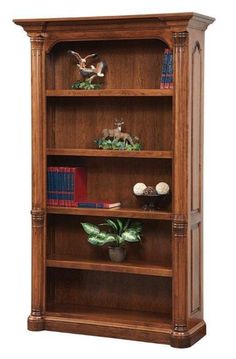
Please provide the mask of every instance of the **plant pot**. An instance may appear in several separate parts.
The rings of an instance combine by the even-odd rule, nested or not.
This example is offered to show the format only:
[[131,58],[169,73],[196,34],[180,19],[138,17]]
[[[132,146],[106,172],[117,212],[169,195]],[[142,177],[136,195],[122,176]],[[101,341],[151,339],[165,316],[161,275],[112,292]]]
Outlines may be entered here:
[[110,246],[109,248],[108,246],[109,252],[109,257],[111,261],[116,262],[120,262],[124,261],[124,260],[126,256],[126,251],[125,247],[114,247]]

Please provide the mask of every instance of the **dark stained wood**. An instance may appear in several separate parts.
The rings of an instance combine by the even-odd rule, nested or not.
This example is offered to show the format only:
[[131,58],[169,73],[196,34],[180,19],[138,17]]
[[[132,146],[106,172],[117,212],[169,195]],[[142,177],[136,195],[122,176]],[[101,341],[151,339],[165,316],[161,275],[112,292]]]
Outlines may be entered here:
[[172,218],[172,213],[170,212],[158,211],[154,211],[148,212],[144,210],[137,208],[129,208],[121,207],[123,208],[105,209],[94,209],[90,208],[88,209],[84,208],[54,207],[47,207],[47,213],[60,214],[66,214],[83,216],[84,215],[93,216],[110,217],[137,218],[144,219],[148,218],[152,219],[171,220]]
[[190,232],[190,245],[188,249],[189,262],[188,260],[190,276],[188,285],[190,289],[188,295],[188,300],[189,316],[192,324],[198,322],[203,316],[203,258],[202,254],[203,248],[203,225],[202,221],[203,203],[203,118],[204,114],[203,111],[204,91],[203,87],[204,83],[204,34],[200,31],[196,30],[190,34],[189,43],[189,58],[190,60],[189,75],[192,84],[189,95],[191,103],[191,142],[190,146],[191,166],[189,169],[190,187],[191,194],[189,199],[190,203],[191,219],[192,217]]
[[179,22],[185,20],[198,19],[203,22],[211,23],[215,20],[214,18],[197,13],[193,12],[186,12],[184,13],[178,13],[156,14],[134,15],[107,16],[87,17],[52,18],[32,19],[14,19],[13,21],[17,24],[22,26],[27,23],[32,24],[61,23],[65,22],[67,26],[67,24],[71,22],[88,22],[86,21],[93,22],[104,21],[106,22],[110,20],[113,22],[116,20],[120,20],[123,21],[127,20],[127,23],[130,24],[132,20],[134,21],[138,20],[147,19],[158,21],[156,20],[169,21],[177,21]]
[[194,314],[201,310],[201,255],[201,248],[200,233],[201,227],[200,229],[200,224],[199,224],[192,227],[191,234],[191,314]]
[[[48,160],[48,165],[65,166],[83,166],[87,172],[87,187],[88,199],[95,201],[112,201],[113,203],[120,202],[122,207],[127,209],[127,214],[129,213],[129,209],[131,209],[130,215],[132,216],[132,209],[136,209],[140,212],[140,205],[137,199],[133,194],[133,187],[135,183],[142,182],[148,185],[155,186],[158,182],[163,181],[171,184],[171,169],[172,165],[171,160],[167,159],[129,158],[114,158],[104,157],[102,160],[96,157],[83,157],[85,158],[68,156],[63,157],[57,156],[51,156]],[[166,210],[171,213],[171,204]],[[109,211],[104,210],[104,214],[108,213]],[[147,219],[149,215],[147,211],[146,215]],[[150,218],[152,218],[152,213],[150,213]]]
[[[76,61],[73,57],[68,55],[67,50],[73,50],[78,52],[83,56],[95,52],[99,54],[99,59],[107,61],[107,69],[104,79],[102,79],[104,92],[100,93],[111,94],[110,90],[115,90],[114,95],[122,90],[121,96],[128,94],[130,90],[134,89],[132,96],[136,94],[140,95],[143,89],[148,89],[148,91],[143,93],[150,94],[162,95],[166,92],[158,90],[152,93],[151,89],[159,89],[160,85],[160,81],[162,64],[163,52],[166,46],[162,41],[156,40],[144,40],[140,41],[136,40],[118,41],[74,42],[59,43],[53,48],[54,74],[55,78],[53,80],[54,86],[47,80],[47,89],[54,90],[65,90],[70,89],[72,84],[77,80],[81,79],[80,73],[76,65]],[[87,91],[88,96],[94,91]],[[95,91],[95,96],[100,91]],[[51,54],[46,55],[49,59]]]
[[48,133],[47,147],[52,148],[70,148],[87,149],[96,148],[95,139],[101,138],[101,133],[104,128],[114,128],[115,119],[122,117],[125,123],[122,130],[139,137],[144,150],[170,151],[172,148],[172,97],[145,97],[138,100],[134,97],[130,98],[121,97],[112,99],[110,98],[100,97],[95,100],[92,97],[80,98],[50,98],[47,103],[48,113],[47,121]]
[[[164,330],[170,330],[171,318],[166,315],[157,315],[154,313],[138,311],[129,311],[123,310],[118,312],[116,309],[111,309],[105,308],[80,306],[76,305],[54,304],[48,304],[47,309],[47,315],[56,317],[61,318],[59,317],[69,316],[71,319],[80,317],[81,321],[101,321],[108,326],[114,323],[126,326],[127,325],[142,326],[144,330],[147,325],[153,328],[153,329],[157,327],[161,328]],[[89,314],[91,317],[89,318]]]
[[46,220],[45,216],[46,200],[45,196],[46,188],[45,178],[46,168],[46,144],[45,121],[45,105],[44,68],[43,38],[35,35],[31,37],[31,65],[33,74],[31,83],[32,91],[32,182],[33,186],[32,191],[32,271],[32,295],[31,312],[29,319],[36,331],[43,329],[43,315],[45,307],[45,294],[44,290],[45,276],[44,256],[45,258]]
[[53,268],[47,268],[47,277],[48,283],[53,277],[54,285],[54,295],[50,299],[49,303],[87,306],[111,309],[147,312],[155,312],[170,317],[172,308],[171,301],[171,287],[172,279],[167,277],[149,276],[125,273],[100,272],[100,271]]
[[188,32],[174,33],[175,79],[174,114],[174,135],[175,141],[174,150],[173,173],[174,198],[172,203],[174,215],[173,222],[173,272],[175,273],[173,277],[173,320],[174,332],[185,332],[187,329],[187,323],[188,287],[187,283],[188,277],[188,271],[187,266],[188,260],[187,256],[188,242],[188,218],[189,204],[188,200],[189,194],[189,185],[188,172],[189,160],[188,143],[189,139],[188,128],[188,91],[186,91],[188,84]]
[[[202,240],[203,116],[204,31],[215,19],[195,13],[181,13],[110,17],[13,20],[16,24],[21,25],[30,37],[32,45],[32,150],[33,154],[32,179],[32,308],[28,323],[29,330],[54,330],[164,343],[178,348],[189,347],[206,334],[206,326],[203,319],[202,262]],[[63,166],[85,166],[88,174],[88,194],[91,199],[98,200],[121,201],[123,207],[112,210],[46,207],[46,170],[48,165]],[[141,243],[127,245],[127,257],[124,263],[113,263],[108,260],[107,248],[97,248],[89,244],[81,226],[82,221],[101,223],[103,217],[137,218],[143,222],[143,239]],[[71,86],[80,76],[74,59],[67,54],[68,49],[79,51],[83,56],[95,51],[107,62],[108,67],[102,90],[92,91],[71,90]],[[139,137],[143,147],[141,152],[105,151],[96,149],[94,140],[100,137],[103,128],[113,128],[115,119],[123,117],[125,124],[124,130]],[[154,186],[159,180],[171,184],[172,204],[164,211],[145,211],[141,209],[132,193],[132,186],[139,181]],[[174,50],[174,90],[160,90],[160,78],[162,67],[163,52],[166,46]]]
[[83,149],[53,148],[48,148],[47,151],[47,155],[56,156],[67,156],[90,157],[105,157],[138,158],[158,158],[171,159],[173,156],[172,151],[148,151],[144,150],[140,151],[128,151],[118,150],[120,151],[115,150],[111,150]]
[[120,97],[124,96],[127,97],[148,96],[152,97],[167,96],[173,96],[173,90],[171,89],[103,89],[99,90],[95,90],[91,91],[83,90],[47,90],[46,93],[47,97]]
[[[48,225],[47,258],[60,257],[72,257],[82,261],[84,260],[99,261],[108,261],[108,251],[107,246],[98,248],[91,245],[87,242],[87,237],[82,228],[81,222],[91,222],[99,224],[103,222],[103,217],[92,217],[80,210],[80,215],[71,215],[69,211],[67,215],[62,215],[63,208],[60,215],[51,214],[47,216]],[[126,246],[127,256],[124,264],[131,262],[137,262],[141,265],[165,267],[170,269],[172,264],[171,241],[171,221],[165,221],[161,220],[157,221],[147,220],[142,220],[143,230],[142,243],[131,243]],[[112,213],[107,215],[110,217]],[[97,211],[97,216],[100,214]]]
[[171,318],[165,315],[147,312],[135,311],[120,310],[104,308],[73,305],[49,304],[47,308],[47,313],[45,323],[45,329],[49,330],[66,331],[77,333],[91,334],[91,330],[94,335],[111,336],[117,338],[133,339],[135,335],[135,340],[151,341],[165,343],[169,343],[169,338],[171,334]]
[[51,258],[47,259],[46,263],[47,267],[56,268],[78,269],[91,270],[104,271],[108,272],[129,273],[148,275],[152,276],[171,277],[172,275],[172,271],[170,268],[158,266],[153,264],[149,264],[129,261],[125,263],[116,263],[105,261],[78,260],[72,257],[67,257],[55,256],[55,258]]

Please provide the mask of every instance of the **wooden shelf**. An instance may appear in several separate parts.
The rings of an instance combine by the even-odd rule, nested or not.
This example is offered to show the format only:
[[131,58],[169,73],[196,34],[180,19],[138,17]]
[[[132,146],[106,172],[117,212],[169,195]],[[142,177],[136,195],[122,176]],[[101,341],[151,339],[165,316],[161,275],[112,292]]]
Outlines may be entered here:
[[155,158],[172,159],[173,155],[172,151],[149,151],[144,150],[140,151],[135,151],[113,150],[91,149],[78,149],[58,148],[47,148],[47,155],[58,156],[68,156],[91,157],[108,157],[141,158]]
[[49,97],[120,97],[133,97],[140,96],[145,97],[149,96],[154,97],[173,96],[173,89],[112,89],[90,90],[74,90],[68,89],[70,90],[46,90],[46,96]]
[[158,331],[166,333],[171,333],[171,319],[167,314],[149,312],[124,310],[118,309],[112,309],[90,306],[85,306],[66,304],[48,304],[46,310],[46,322],[54,320],[58,322],[61,320],[69,321],[77,323],[102,325],[104,327],[120,327],[128,329],[137,329],[149,331]]
[[55,257],[47,259],[46,262],[47,267],[58,268],[76,269],[91,270],[103,271],[123,273],[127,273],[147,275],[151,276],[172,277],[172,269],[168,267],[160,266],[152,264],[136,262],[128,262],[116,263],[108,261],[94,260],[79,260],[71,257],[55,256]]
[[146,211],[142,209],[130,208],[103,209],[80,208],[58,207],[47,207],[47,213],[52,214],[72,215],[85,216],[111,217],[135,218],[144,219],[168,220],[172,220],[172,212],[156,211]]

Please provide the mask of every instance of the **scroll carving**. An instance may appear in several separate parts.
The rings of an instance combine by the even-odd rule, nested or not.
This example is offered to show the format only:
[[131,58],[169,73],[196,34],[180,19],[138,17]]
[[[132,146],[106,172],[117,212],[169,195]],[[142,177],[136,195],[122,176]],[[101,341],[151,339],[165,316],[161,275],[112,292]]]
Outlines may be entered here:
[[188,37],[188,32],[175,32],[177,33],[173,33],[173,40],[174,46],[178,52],[183,52],[185,47],[187,43]]
[[44,223],[45,216],[45,212],[43,210],[39,209],[34,209],[31,211],[32,217],[32,227],[34,228],[43,227]]
[[172,229],[173,227],[173,233],[175,237],[182,237],[186,235],[187,233],[188,224],[183,216],[175,216],[173,222]]

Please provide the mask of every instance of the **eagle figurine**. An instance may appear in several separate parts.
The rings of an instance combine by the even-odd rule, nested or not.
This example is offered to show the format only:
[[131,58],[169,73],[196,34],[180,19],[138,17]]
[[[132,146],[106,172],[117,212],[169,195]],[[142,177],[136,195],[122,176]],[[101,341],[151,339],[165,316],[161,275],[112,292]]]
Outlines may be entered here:
[[76,59],[78,63],[77,64],[78,67],[82,76],[86,78],[86,80],[90,83],[92,83],[93,79],[97,77],[104,77],[104,75],[103,71],[105,70],[106,66],[106,65],[105,61],[99,61],[96,65],[96,66],[93,65],[87,66],[87,60],[91,59],[95,59],[98,55],[97,53],[90,54],[83,58],[81,56],[79,53],[68,49],[68,53],[73,55]]

